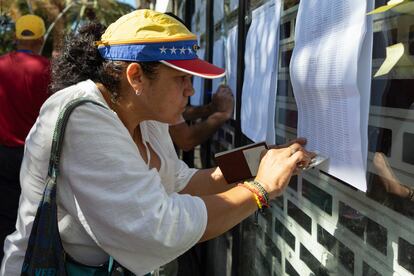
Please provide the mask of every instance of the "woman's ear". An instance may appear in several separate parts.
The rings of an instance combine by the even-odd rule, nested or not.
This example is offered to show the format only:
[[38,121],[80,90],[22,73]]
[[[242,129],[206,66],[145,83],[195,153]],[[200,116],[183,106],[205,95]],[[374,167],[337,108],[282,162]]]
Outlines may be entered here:
[[130,63],[126,69],[126,76],[129,83],[134,90],[139,90],[143,87],[144,79],[145,79],[144,76],[143,71],[141,67],[138,63]]

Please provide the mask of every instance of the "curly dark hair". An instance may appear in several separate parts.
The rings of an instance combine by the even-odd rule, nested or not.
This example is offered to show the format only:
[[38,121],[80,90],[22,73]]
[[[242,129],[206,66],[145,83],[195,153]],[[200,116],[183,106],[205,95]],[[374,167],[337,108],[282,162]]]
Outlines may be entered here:
[[[96,22],[91,22],[79,29],[78,33],[71,33],[67,38],[61,54],[57,58],[52,61],[52,74],[51,91],[53,93],[82,81],[89,79],[95,82],[100,82],[114,95],[119,95],[119,88],[121,77],[129,63],[126,61],[121,61],[103,60],[94,42],[100,40],[101,36],[105,30],[105,26]],[[160,63],[156,61],[154,62],[138,62],[143,70],[144,74],[150,79],[155,79],[157,76],[157,70]]]

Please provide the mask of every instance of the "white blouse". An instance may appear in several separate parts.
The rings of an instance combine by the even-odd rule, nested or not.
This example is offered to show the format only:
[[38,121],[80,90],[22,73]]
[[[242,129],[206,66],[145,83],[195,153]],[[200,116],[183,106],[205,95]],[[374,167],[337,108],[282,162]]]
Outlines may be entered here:
[[[178,194],[186,185],[197,170],[188,168],[177,156],[168,132],[168,125],[154,121],[145,121],[140,124],[143,140],[151,145],[160,158],[161,162],[160,170],[149,168],[149,164],[143,160],[135,143],[115,112],[90,103],[76,107],[71,115],[66,128],[60,166],[61,174],[58,178],[57,193],[59,228],[64,248],[73,258],[82,263],[90,265],[98,265],[108,261],[108,254],[136,274],[143,275],[181,255],[198,241],[204,233],[207,222],[207,211],[204,202],[198,197]],[[88,80],[58,92],[51,96],[44,104],[36,123],[27,137],[24,156],[20,176],[22,190],[16,226],[17,230],[6,238],[4,248],[5,254],[1,269],[1,275],[20,275],[22,265],[32,225],[43,191],[48,168],[53,132],[59,112],[68,101],[80,97],[87,97],[107,105],[100,92],[92,81]]]

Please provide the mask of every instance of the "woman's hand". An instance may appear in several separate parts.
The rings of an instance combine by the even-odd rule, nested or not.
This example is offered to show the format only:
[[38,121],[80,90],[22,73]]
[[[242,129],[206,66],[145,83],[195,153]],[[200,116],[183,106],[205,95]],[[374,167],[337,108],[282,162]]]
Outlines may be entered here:
[[260,163],[258,173],[255,180],[262,184],[269,194],[271,200],[272,199],[282,194],[288,183],[293,173],[297,171],[299,165],[303,166],[307,166],[314,155],[314,153],[310,153],[304,150],[304,149],[300,143],[294,143],[289,146],[284,148],[268,150],[264,155]]
[[[305,146],[307,142],[306,138],[302,137],[298,137],[298,138],[292,140],[284,144],[280,145],[272,145],[268,147],[271,149],[280,149],[288,147],[296,143],[300,144],[301,146]],[[302,163],[298,164],[298,168],[306,168],[308,165],[311,159],[316,156],[316,154],[312,152],[308,151],[303,148],[303,150],[305,154],[304,162],[300,162]],[[297,170],[295,173],[296,173],[299,171]]]

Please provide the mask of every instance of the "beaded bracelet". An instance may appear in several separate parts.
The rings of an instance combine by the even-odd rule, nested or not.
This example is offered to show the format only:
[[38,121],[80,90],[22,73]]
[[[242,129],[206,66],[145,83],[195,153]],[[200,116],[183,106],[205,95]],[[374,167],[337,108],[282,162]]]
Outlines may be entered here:
[[261,209],[262,211],[263,207],[260,201],[258,196],[255,194],[253,194],[254,197],[257,205],[258,205],[260,211]]
[[257,195],[259,200],[260,200],[262,206],[267,208],[268,206],[269,208],[269,203],[264,197],[262,193],[256,188],[252,185],[249,185],[249,182],[245,182],[242,184],[238,184],[240,185],[251,191],[253,194]]
[[[264,207],[263,203],[262,205],[263,199],[259,193],[254,189],[248,186],[241,183],[240,183],[236,186],[240,186],[247,189],[248,190],[253,194],[255,201],[260,211],[263,211],[263,205]],[[264,206],[267,207],[269,206]]]
[[269,207],[269,202],[266,198],[264,194],[258,189],[254,186],[249,184],[251,183],[248,182],[243,184],[246,185],[246,186],[251,188],[254,192],[254,193],[258,195],[259,199],[260,199],[263,206],[265,207]]
[[264,199],[265,200],[264,205],[269,205],[269,198],[268,193],[264,188],[261,183],[255,180],[251,181],[247,181],[243,183],[250,186],[252,186],[257,189]]

